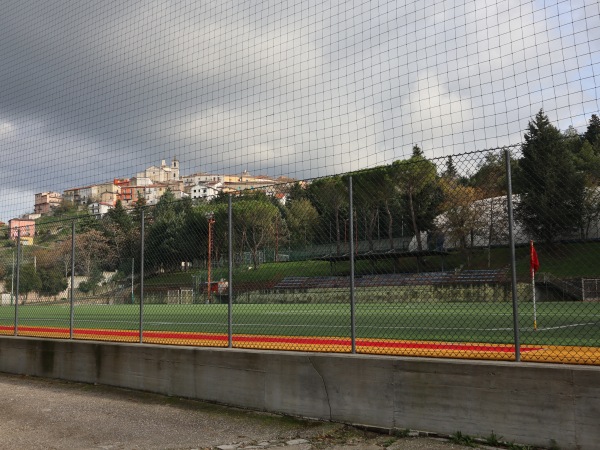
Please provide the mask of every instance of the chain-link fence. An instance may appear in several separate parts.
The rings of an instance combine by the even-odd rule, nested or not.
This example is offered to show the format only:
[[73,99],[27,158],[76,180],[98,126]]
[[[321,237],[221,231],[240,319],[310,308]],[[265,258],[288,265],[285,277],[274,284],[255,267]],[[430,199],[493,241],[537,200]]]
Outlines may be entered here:
[[411,158],[389,165],[340,176],[296,182],[199,201],[173,199],[166,193],[153,208],[140,203],[128,211],[119,204],[103,216],[50,217],[12,226],[7,232],[1,263],[4,290],[0,312],[0,333],[10,335],[228,347],[463,358],[476,358],[597,364],[600,360],[600,209],[599,172],[582,154],[580,160],[562,160],[558,151],[536,149],[528,142],[521,147],[427,160],[416,147]]

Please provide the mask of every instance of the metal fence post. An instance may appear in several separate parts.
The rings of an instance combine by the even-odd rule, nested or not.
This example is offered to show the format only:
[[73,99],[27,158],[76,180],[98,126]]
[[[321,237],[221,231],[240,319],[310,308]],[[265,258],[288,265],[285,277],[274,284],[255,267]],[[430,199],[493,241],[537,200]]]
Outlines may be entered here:
[[507,186],[507,198],[509,229],[509,233],[511,260],[511,278],[512,292],[513,314],[513,325],[515,349],[515,358],[518,363],[521,359],[520,350],[520,339],[519,334],[517,292],[516,260],[515,251],[514,225],[513,216],[512,191],[512,181],[510,161],[510,153],[508,149],[504,150],[506,164]]
[[72,234],[71,257],[71,268],[70,291],[70,323],[69,327],[70,339],[73,339],[74,321],[74,292],[75,270],[75,219],[72,222]]
[[144,257],[145,241],[145,212],[143,209],[141,212],[141,243],[140,266],[140,296],[139,319],[139,342],[143,344],[143,315],[144,293],[144,265],[145,261]]
[[232,316],[233,294],[233,236],[232,195],[229,193],[228,204],[228,238],[229,242],[228,249],[228,348],[232,348]]
[[21,245],[20,241],[21,235],[21,230],[19,227],[17,230],[17,251],[16,274],[16,289],[14,319],[14,335],[17,336],[18,334],[18,314],[19,294],[20,272],[20,267],[21,253],[20,249]]
[[350,304],[351,326],[351,352],[356,354],[356,338],[355,315],[355,303],[354,268],[354,254],[355,250],[354,245],[354,234],[353,201],[353,191],[352,176],[349,176],[348,182],[349,196],[349,235],[350,247],[349,251],[350,271]]
[[134,291],[134,278],[135,268],[134,266],[135,262],[135,258],[132,258],[131,275],[131,298],[130,300],[132,305],[133,305],[135,300]]

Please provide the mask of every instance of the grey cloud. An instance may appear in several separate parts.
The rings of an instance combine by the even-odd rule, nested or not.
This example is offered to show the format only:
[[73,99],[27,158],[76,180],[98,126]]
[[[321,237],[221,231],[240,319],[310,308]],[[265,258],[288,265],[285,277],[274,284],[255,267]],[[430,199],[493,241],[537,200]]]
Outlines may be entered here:
[[596,0],[580,0],[552,5],[514,1],[457,3],[453,1],[359,3],[342,1],[264,2],[171,1],[77,2],[50,0],[20,2],[4,9],[0,22],[0,150],[11,159],[0,184],[3,193],[16,189],[27,196],[36,191],[67,188],[134,174],[148,165],[178,155],[185,173],[201,170],[236,172],[244,169],[274,175],[312,177],[386,163],[409,154],[413,143],[419,143],[431,157],[519,142],[527,121],[541,106],[564,128],[570,118],[576,126],[584,126],[587,117],[598,110],[597,90],[600,61],[600,30]]

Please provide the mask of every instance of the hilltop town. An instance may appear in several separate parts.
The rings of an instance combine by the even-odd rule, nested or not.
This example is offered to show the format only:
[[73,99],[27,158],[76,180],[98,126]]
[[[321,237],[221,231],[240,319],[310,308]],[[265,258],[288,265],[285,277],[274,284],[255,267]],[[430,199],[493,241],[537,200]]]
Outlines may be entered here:
[[62,206],[68,205],[81,210],[87,209],[94,217],[102,217],[120,201],[124,208],[131,209],[142,199],[145,205],[155,205],[168,189],[177,200],[187,197],[197,201],[207,200],[221,194],[237,193],[248,190],[261,190],[285,204],[286,196],[280,186],[296,181],[292,178],[282,177],[275,178],[263,175],[254,176],[246,170],[239,174],[215,174],[200,172],[181,176],[179,160],[175,156],[168,165],[164,159],[159,165],[151,166],[129,178],[115,178],[111,181],[86,186],[69,188],[61,192],[43,192],[35,194],[33,212],[10,220],[11,238],[16,238],[16,230],[20,228],[22,242],[27,245],[29,239],[33,240],[34,231],[27,233],[35,228],[35,220],[43,216],[51,215]]

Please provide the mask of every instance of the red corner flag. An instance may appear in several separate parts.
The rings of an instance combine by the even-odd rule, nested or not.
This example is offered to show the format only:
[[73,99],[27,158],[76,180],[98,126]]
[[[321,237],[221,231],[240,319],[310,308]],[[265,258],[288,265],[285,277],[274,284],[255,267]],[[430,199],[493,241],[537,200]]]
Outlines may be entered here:
[[530,272],[532,276],[536,273],[539,268],[539,262],[538,258],[537,253],[534,247],[533,241],[531,239],[530,244]]

